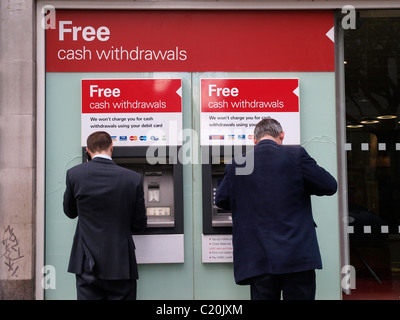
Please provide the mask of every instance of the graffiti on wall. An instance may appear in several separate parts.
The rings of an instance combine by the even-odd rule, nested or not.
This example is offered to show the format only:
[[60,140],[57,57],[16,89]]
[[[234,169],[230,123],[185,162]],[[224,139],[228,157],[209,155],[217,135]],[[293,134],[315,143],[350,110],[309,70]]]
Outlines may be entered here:
[[24,256],[22,255],[20,246],[18,238],[14,231],[14,227],[13,229],[9,224],[4,230],[3,235],[1,239],[0,254],[0,262],[3,263],[3,267],[5,264],[5,270],[10,277],[18,278],[19,267],[21,262],[21,260]]

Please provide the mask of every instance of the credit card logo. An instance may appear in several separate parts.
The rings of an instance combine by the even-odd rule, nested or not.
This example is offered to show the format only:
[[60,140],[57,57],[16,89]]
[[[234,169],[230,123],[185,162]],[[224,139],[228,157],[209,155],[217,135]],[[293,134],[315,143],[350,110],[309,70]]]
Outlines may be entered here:
[[209,138],[209,140],[224,140],[224,135],[210,135]]

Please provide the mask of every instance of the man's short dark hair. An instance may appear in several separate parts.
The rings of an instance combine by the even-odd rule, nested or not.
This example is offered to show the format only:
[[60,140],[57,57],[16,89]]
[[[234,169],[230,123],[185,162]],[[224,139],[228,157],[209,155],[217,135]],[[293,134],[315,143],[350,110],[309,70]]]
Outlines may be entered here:
[[268,117],[263,119],[256,125],[254,132],[254,137],[256,141],[258,141],[263,137],[266,135],[269,135],[275,138],[278,138],[279,136],[283,131],[283,130],[280,123],[276,120],[271,118],[272,117]]
[[99,152],[104,151],[109,149],[112,143],[112,139],[110,135],[106,132],[102,131],[98,131],[89,135],[87,139],[87,148],[88,148],[90,152],[94,153],[95,152]]

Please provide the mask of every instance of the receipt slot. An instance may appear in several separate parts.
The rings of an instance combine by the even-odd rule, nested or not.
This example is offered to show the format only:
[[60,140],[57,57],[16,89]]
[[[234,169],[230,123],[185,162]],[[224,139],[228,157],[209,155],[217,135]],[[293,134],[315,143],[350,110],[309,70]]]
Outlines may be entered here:
[[[156,159],[161,163],[154,163],[153,159],[146,157],[147,147],[114,147],[112,157],[114,162],[121,166],[139,173],[142,177],[143,181],[144,196],[147,220],[147,227],[143,234],[183,234],[183,174],[182,165],[178,160],[173,149],[177,152],[177,148],[167,148],[164,157]],[[158,157],[157,152],[153,156]],[[87,161],[85,155],[83,161]]]

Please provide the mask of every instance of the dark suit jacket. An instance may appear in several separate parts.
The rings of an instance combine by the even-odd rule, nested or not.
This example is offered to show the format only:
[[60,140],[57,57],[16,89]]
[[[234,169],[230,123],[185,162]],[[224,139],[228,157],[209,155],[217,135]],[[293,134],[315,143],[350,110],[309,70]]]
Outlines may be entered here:
[[84,256],[86,257],[93,272],[100,279],[138,279],[138,273],[132,234],[136,231],[142,231],[146,228],[147,220],[145,213],[144,198],[142,179],[138,173],[118,166],[112,160],[96,157],[91,161],[76,166],[67,171],[66,178],[66,187],[63,204],[65,214],[72,219],[78,216],[78,221],[72,247],[68,269],[70,273],[81,274]]
[[247,284],[251,277],[267,273],[274,274],[290,273],[322,268],[322,264],[316,234],[314,221],[312,215],[310,195],[333,195],[337,189],[337,182],[329,173],[315,162],[301,146],[285,146],[279,145],[272,140],[267,139],[259,142],[247,156],[254,156],[254,169],[250,175],[235,175],[235,169],[239,165],[234,161],[226,166],[225,176],[216,193],[216,205],[223,208],[232,210],[233,228],[234,271],[235,281],[239,284]]

